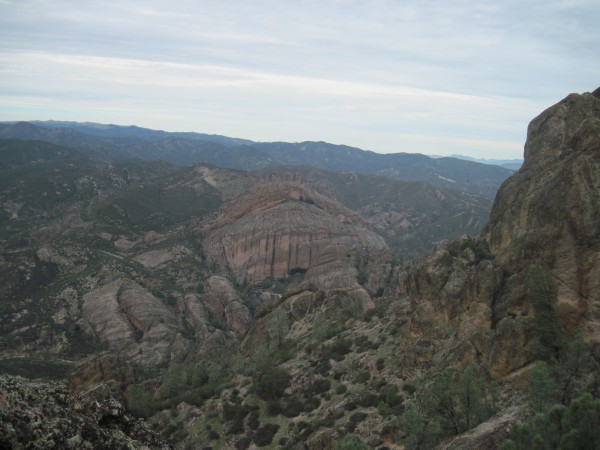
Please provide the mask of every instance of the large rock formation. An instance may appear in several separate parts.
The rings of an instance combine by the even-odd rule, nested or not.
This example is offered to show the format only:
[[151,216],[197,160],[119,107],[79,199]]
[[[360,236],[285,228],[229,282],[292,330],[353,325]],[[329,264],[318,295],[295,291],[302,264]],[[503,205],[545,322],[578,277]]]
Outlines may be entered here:
[[129,358],[144,365],[157,365],[170,361],[171,343],[181,328],[177,318],[166,306],[162,301],[137,284],[123,280],[117,280],[105,286],[94,290],[84,296],[82,311],[82,323],[90,332],[98,337],[102,342],[106,342],[113,351],[122,352]]
[[249,328],[252,318],[251,313],[243,303],[242,299],[229,280],[220,276],[214,276],[205,281],[204,287],[204,292],[201,298],[206,306],[216,320],[220,321],[239,336],[243,336]]
[[558,309],[564,324],[572,333],[581,322],[585,322],[587,337],[596,343],[600,342],[600,89],[592,93],[572,94],[534,119],[529,126],[523,168],[503,185],[499,192],[491,214],[490,221],[483,234],[509,278],[539,259],[545,261],[552,269],[558,288]]
[[401,358],[414,358],[431,368],[441,368],[450,363],[476,363],[496,376],[504,377],[525,367],[535,359],[535,337],[532,331],[534,310],[526,288],[529,270],[534,263],[543,261],[551,270],[557,286],[558,314],[565,329],[573,334],[580,325],[584,326],[586,339],[593,347],[599,343],[600,333],[600,90],[592,94],[572,94],[534,119],[529,126],[523,168],[500,187],[490,220],[480,239],[464,239],[441,246],[400,279],[399,295],[406,294],[411,299],[412,311],[406,349],[401,352]]
[[271,175],[254,186],[249,192],[227,205],[219,211],[216,221],[205,231],[204,250],[208,257],[218,264],[232,270],[240,282],[258,284],[267,278],[281,278],[297,272],[304,272],[311,268],[346,259],[348,254],[360,249],[366,253],[383,254],[388,252],[387,246],[381,237],[368,230],[358,215],[317,190],[295,174]]

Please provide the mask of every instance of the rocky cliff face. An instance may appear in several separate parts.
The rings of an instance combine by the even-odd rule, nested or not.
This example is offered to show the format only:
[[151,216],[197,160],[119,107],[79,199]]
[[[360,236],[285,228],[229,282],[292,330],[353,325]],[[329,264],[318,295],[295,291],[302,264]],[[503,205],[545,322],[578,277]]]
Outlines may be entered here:
[[443,246],[421,261],[399,281],[400,291],[411,298],[412,312],[410,325],[412,345],[431,368],[440,368],[450,362],[477,363],[496,376],[505,377],[525,367],[534,360],[535,339],[532,333],[533,307],[526,291],[529,268],[539,260],[550,266],[557,285],[558,314],[565,329],[573,334],[580,325],[584,326],[586,339],[593,346],[598,346],[600,321],[600,100],[600,91],[580,95],[572,94],[534,119],[529,126],[523,168],[502,185],[496,199],[489,223],[478,240],[463,239]]
[[308,184],[295,174],[271,175],[257,184],[246,194],[234,200],[219,211],[216,220],[205,229],[203,243],[205,253],[213,262],[232,270],[241,283],[258,284],[267,278],[280,278],[337,261],[344,261],[359,249],[365,253],[380,254],[388,253],[387,245],[381,237],[368,230],[359,216]]
[[585,322],[587,336],[595,342],[600,342],[600,129],[600,89],[592,93],[572,94],[544,112],[531,122],[525,147],[525,163],[522,169],[505,183],[499,192],[491,214],[490,221],[483,234],[509,277],[517,274],[537,259],[544,260],[552,269],[558,287],[558,307],[564,324],[572,333],[580,323]]

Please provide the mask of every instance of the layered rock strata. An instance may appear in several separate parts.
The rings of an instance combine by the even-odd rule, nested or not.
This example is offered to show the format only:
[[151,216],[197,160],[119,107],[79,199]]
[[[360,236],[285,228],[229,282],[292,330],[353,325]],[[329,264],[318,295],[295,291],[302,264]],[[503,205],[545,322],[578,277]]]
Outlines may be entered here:
[[349,252],[355,252],[358,248],[368,253],[388,253],[384,239],[368,230],[357,214],[317,191],[294,174],[272,176],[255,185],[249,193],[238,198],[221,209],[215,222],[205,232],[204,251],[213,261],[232,270],[241,282],[259,284],[268,277],[281,278],[297,272],[305,272],[310,268],[345,259]]

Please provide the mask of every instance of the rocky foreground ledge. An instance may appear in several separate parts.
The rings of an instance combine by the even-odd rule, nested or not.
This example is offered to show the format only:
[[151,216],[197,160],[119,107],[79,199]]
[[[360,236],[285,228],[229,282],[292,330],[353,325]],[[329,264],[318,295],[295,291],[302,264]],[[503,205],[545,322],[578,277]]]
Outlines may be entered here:
[[86,392],[76,395],[71,394],[63,383],[34,382],[21,377],[0,375],[0,448],[6,449],[170,449],[156,433],[149,429],[145,422],[128,414],[122,404],[111,396],[111,391],[108,385],[104,384],[97,385]]

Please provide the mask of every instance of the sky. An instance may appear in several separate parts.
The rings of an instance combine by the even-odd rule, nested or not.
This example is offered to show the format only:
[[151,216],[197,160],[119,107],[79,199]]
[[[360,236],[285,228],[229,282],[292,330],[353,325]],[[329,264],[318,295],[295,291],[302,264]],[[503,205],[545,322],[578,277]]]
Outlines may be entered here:
[[70,120],[140,126],[171,131],[194,131],[262,141],[328,141],[383,153],[402,152],[504,159],[522,158],[528,121],[572,92],[590,92],[600,86],[600,0],[444,0],[316,0],[144,0],[97,1],[93,0],[0,0],[0,121],[27,120]]

